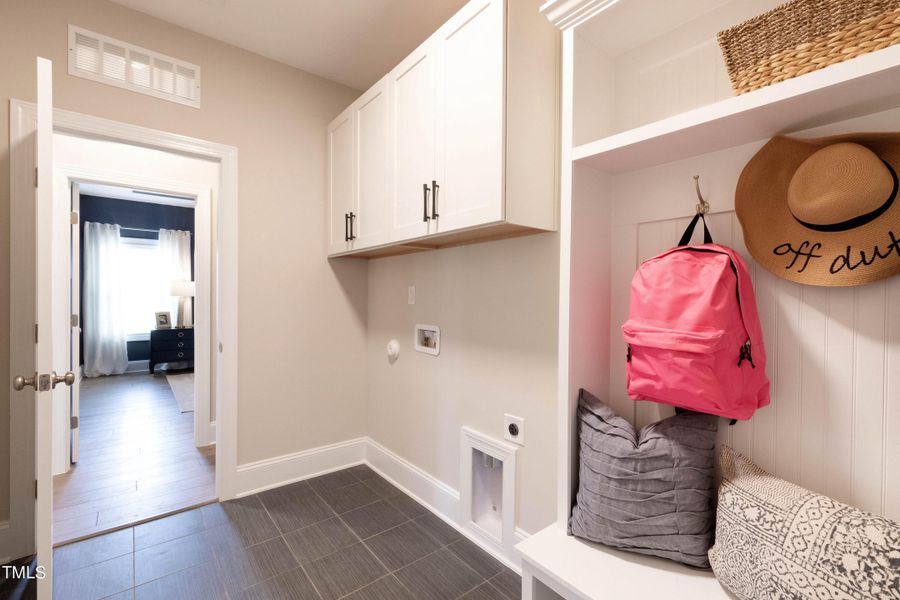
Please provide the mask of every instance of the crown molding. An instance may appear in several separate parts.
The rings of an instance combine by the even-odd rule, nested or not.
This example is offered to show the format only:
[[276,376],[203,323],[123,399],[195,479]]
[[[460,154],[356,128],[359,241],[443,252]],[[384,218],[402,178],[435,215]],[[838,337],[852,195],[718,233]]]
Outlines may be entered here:
[[538,10],[554,25],[560,29],[569,29],[581,24],[595,15],[621,0],[547,0]]

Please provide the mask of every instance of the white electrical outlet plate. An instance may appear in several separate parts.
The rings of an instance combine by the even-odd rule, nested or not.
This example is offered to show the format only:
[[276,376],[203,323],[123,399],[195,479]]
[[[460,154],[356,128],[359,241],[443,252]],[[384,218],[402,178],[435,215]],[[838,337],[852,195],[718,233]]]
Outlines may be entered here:
[[[504,438],[508,441],[524,446],[525,440],[524,418],[508,414],[504,414]],[[515,430],[515,435],[511,432],[511,428]]]
[[409,286],[408,289],[408,303],[409,305],[413,305],[415,304],[416,296],[416,291],[415,286]]

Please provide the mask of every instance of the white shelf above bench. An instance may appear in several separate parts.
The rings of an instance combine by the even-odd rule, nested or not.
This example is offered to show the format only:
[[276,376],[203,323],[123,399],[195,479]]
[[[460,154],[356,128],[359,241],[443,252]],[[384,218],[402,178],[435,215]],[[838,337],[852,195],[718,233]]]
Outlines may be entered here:
[[[633,598],[665,598],[669,600],[702,600],[729,599],[735,597],[719,585],[712,572],[690,568],[668,560],[621,551],[568,536],[558,525],[552,525],[515,546],[522,556],[523,576],[523,600],[543,600],[557,596],[570,600],[579,599],[583,600]],[[548,588],[554,592],[549,594],[544,588]]]
[[724,100],[575,147],[572,160],[606,172],[615,173],[644,168],[767,138],[779,133],[792,132],[900,106],[900,45],[898,45],[739,96]]

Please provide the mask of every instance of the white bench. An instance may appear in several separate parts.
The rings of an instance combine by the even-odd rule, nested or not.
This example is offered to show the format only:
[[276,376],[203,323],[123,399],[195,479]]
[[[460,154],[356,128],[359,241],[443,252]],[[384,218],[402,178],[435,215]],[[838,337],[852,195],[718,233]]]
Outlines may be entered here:
[[568,536],[558,525],[552,525],[515,546],[522,558],[522,600],[580,600],[617,599],[714,600],[735,598],[717,582],[711,571],[693,569],[668,560],[621,551]]

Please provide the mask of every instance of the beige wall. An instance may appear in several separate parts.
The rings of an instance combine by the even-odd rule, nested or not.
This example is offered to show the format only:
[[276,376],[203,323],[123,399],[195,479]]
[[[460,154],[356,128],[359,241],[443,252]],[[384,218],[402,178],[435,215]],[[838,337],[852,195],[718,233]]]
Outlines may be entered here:
[[[243,463],[355,437],[364,433],[364,378],[347,375],[363,372],[366,325],[366,265],[352,261],[330,262],[325,259],[325,125],[357,96],[358,92],[101,0],[3,0],[0,4],[0,252],[0,314],[9,315],[9,193],[8,98],[35,100],[35,57],[39,55],[54,60],[54,94],[57,107],[233,145],[239,148],[239,314],[240,366],[238,460]],[[203,107],[199,110],[66,75],[68,22],[202,65]],[[0,486],[7,486],[9,375],[7,318],[0,319],[0,419],[3,435],[0,453]],[[6,511],[7,494],[0,492],[0,519]]]
[[[369,266],[368,339],[368,431],[373,439],[447,484],[459,489],[459,439],[461,426],[465,425],[502,440],[504,412],[525,417],[526,446],[520,450],[518,461],[518,525],[532,534],[555,519],[558,262],[559,235],[548,233],[526,237],[371,261]],[[416,322],[441,326],[441,354],[435,357],[413,351],[413,332]],[[390,338],[397,338],[401,346],[400,358],[393,365],[388,363],[385,348]],[[407,305],[407,288],[416,285],[416,305]]]

